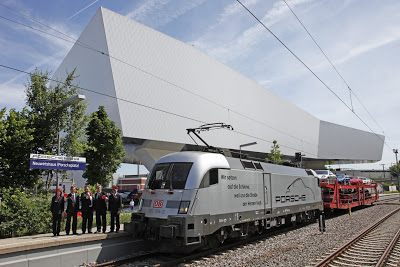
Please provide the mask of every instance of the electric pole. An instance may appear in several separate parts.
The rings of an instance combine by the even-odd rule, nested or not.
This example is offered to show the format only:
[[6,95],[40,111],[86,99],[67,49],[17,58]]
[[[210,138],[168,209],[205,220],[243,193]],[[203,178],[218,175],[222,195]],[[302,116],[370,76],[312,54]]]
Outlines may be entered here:
[[385,169],[384,168],[385,164],[379,164],[383,167],[383,172],[384,178],[385,180]]
[[398,153],[398,149],[393,149],[393,151],[395,154],[396,158],[396,162],[397,172],[396,171],[398,183],[398,189],[400,184],[399,181],[399,167],[397,155]]

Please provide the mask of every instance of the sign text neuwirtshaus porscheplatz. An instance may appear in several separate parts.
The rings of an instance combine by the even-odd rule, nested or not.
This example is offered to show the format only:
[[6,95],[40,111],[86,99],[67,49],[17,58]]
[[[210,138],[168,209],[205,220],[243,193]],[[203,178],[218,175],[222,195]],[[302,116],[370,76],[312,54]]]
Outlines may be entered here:
[[78,157],[57,156],[53,155],[30,154],[30,168],[35,169],[48,169],[71,170],[85,170],[86,166],[86,158]]

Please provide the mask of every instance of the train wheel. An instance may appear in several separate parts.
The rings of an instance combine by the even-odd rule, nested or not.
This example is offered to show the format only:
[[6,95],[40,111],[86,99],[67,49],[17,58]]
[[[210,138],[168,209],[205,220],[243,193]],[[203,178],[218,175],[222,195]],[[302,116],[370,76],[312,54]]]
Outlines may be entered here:
[[219,239],[215,233],[211,235],[206,237],[207,238],[207,242],[209,249],[214,249],[220,246],[221,243]]
[[263,233],[264,229],[264,228],[261,223],[257,226],[257,234],[261,235]]

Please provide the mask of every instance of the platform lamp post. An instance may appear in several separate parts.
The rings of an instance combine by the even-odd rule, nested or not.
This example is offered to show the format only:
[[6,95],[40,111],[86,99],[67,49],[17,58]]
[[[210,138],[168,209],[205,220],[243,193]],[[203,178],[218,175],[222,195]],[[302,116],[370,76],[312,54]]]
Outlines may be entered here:
[[385,180],[385,171],[384,166],[387,164],[379,164],[383,167],[383,172],[384,178]]
[[242,147],[245,147],[255,145],[258,143],[256,142],[251,142],[253,143],[249,143],[240,145],[240,159],[242,159],[242,153],[241,150],[242,152]]
[[[63,102],[61,108],[60,106],[60,110],[65,108],[71,105],[73,105],[81,101],[86,99],[85,96],[86,95],[76,95],[68,99]],[[60,156],[60,131],[61,133],[60,124],[60,120],[58,123],[58,132],[57,137],[58,143],[57,152],[57,156]],[[57,168],[56,173],[56,189],[58,188],[59,184],[59,171]]]

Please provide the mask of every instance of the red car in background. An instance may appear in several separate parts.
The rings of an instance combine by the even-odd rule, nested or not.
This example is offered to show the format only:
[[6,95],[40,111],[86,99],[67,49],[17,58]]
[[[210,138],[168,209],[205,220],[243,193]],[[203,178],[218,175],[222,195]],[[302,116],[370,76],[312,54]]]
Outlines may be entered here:
[[349,176],[350,180],[350,184],[353,185],[359,185],[359,186],[363,184],[363,180],[356,176]]

